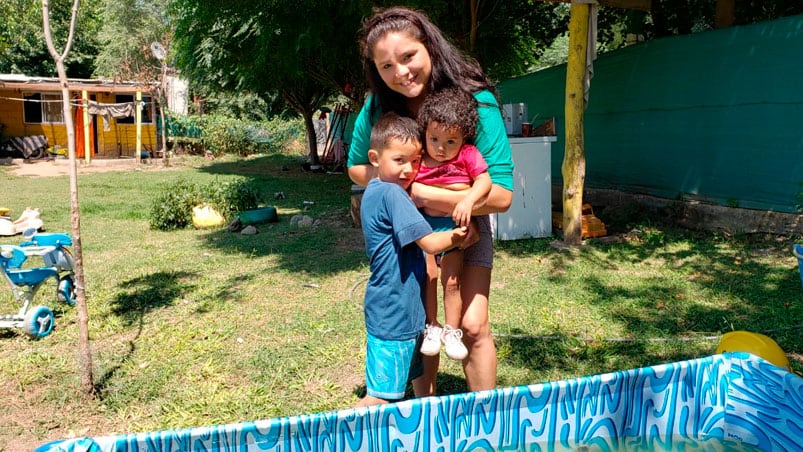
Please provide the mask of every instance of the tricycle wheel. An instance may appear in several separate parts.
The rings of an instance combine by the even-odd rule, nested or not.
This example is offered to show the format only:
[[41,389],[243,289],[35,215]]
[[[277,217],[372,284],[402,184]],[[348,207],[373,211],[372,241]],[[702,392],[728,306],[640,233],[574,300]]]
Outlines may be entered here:
[[34,339],[39,339],[45,337],[53,330],[55,322],[54,315],[51,309],[45,306],[40,305],[34,307],[27,312],[25,316],[23,329],[27,335]]
[[65,303],[70,306],[76,306],[76,296],[74,279],[72,275],[68,275],[60,278],[58,283],[57,296],[58,300]]

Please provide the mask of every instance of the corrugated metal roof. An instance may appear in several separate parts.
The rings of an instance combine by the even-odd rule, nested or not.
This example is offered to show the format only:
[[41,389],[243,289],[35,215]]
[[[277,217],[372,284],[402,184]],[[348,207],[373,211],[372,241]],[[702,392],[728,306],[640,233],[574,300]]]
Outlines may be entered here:
[[[158,89],[158,82],[119,81],[98,79],[68,79],[68,87],[70,91],[108,92],[113,93],[123,92],[130,93],[138,91],[150,92]],[[58,77],[34,77],[21,74],[0,74],[0,89],[12,89],[46,91],[59,91],[61,87]]]

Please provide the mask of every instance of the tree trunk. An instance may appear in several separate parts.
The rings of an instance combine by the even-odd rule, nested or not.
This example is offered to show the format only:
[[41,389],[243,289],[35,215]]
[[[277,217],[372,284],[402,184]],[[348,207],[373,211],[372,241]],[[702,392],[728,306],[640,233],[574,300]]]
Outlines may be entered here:
[[724,28],[732,26],[735,21],[735,0],[716,0],[716,7],[715,28]]
[[161,73],[159,91],[158,100],[159,98],[159,106],[161,125],[161,148],[163,165],[167,167],[169,163],[168,151],[167,147],[166,120],[165,116],[166,112],[166,106],[167,102],[166,97],[166,83],[165,79],[166,75],[166,66],[164,62],[160,60],[161,64]]
[[75,282],[77,315],[79,331],[78,350],[79,369],[82,387],[85,393],[93,395],[95,391],[93,379],[91,350],[89,344],[88,321],[88,311],[85,294],[82,249],[80,227],[80,214],[78,198],[77,169],[74,120],[71,111],[69,87],[64,62],[72,43],[78,10],[79,0],[74,0],[69,33],[64,52],[60,55],[56,50],[53,43],[49,17],[49,0],[42,0],[43,26],[48,49],[56,64],[62,94],[63,110],[63,118],[67,135],[70,176],[70,200]]
[[569,49],[566,80],[565,119],[565,153],[562,165],[563,187],[563,220],[564,242],[571,245],[579,245],[582,240],[582,209],[585,168],[583,117],[584,117],[584,78],[586,67],[588,24],[591,4],[571,3],[569,33]]
[[304,112],[303,115],[306,132],[309,158],[309,165],[320,165],[320,161],[318,156],[317,143],[317,138],[312,117],[313,117],[314,110],[313,112]]
[[470,0],[470,28],[469,47],[469,51],[473,52],[475,48],[477,36],[478,25],[479,6],[480,0]]

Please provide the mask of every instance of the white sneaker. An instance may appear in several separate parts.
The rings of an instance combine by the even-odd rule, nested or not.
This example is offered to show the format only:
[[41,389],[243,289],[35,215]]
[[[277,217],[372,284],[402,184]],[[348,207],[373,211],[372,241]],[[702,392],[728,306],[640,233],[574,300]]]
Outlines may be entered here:
[[431,325],[427,324],[425,329],[423,341],[420,350],[422,354],[429,356],[434,356],[440,353],[441,347],[441,337],[443,330],[442,328],[436,325]]
[[445,325],[442,336],[442,340],[445,346],[446,353],[449,358],[457,360],[463,360],[468,354],[468,350],[462,342],[462,337],[463,333],[461,329],[455,329],[448,325]]

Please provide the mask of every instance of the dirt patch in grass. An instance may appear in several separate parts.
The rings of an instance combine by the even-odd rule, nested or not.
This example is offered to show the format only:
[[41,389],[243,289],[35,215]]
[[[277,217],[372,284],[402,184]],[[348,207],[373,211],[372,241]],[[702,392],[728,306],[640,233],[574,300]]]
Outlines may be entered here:
[[[8,173],[15,176],[40,177],[55,177],[69,175],[70,168],[69,161],[60,159],[24,161],[20,159],[14,159],[11,164],[6,166]],[[97,159],[88,164],[82,160],[77,163],[77,170],[79,174],[88,173],[96,173],[116,171],[166,170],[174,167],[165,167],[161,160],[143,160],[138,165],[135,159]]]
[[[9,452],[31,450],[47,442],[69,438],[103,435],[113,429],[106,418],[92,409],[97,405],[91,402],[81,403],[71,403],[68,408],[56,404],[42,403],[41,399],[45,397],[32,385],[23,390],[13,382],[8,381],[0,383],[0,390],[4,394],[5,404],[10,409],[0,412],[0,451]],[[91,425],[93,428],[83,427],[79,430],[73,430],[70,425]]]

